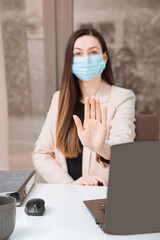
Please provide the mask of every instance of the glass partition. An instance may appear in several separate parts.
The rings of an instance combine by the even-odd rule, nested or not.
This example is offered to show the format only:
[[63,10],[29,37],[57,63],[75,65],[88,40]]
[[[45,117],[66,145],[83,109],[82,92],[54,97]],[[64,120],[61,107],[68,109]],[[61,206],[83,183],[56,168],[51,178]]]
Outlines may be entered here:
[[43,40],[43,20],[42,22],[43,15],[42,0],[1,0],[1,19],[5,66],[8,104],[9,126],[9,160],[11,169],[28,169],[33,167],[31,157],[35,142],[37,138],[44,120],[44,85]]

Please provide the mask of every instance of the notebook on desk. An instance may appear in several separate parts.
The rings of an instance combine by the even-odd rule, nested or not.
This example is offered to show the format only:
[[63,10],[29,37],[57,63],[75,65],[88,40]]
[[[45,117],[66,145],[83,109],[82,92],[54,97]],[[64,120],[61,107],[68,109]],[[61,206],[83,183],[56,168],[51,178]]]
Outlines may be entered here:
[[36,175],[34,170],[27,170],[25,171],[0,171],[0,196],[2,196],[6,195],[15,197],[16,199],[17,206],[21,206],[27,194],[28,194],[35,182],[35,175]]
[[160,141],[143,141],[139,142],[136,142],[112,146],[109,179],[107,199],[83,201],[103,231],[110,234],[116,234],[121,235],[160,232]]

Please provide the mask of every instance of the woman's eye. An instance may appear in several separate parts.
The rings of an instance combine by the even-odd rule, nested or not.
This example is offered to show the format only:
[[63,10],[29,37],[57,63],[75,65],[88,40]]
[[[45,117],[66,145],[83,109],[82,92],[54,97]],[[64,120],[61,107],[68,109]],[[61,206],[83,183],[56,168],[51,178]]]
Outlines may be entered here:
[[98,53],[95,51],[93,51],[89,54],[94,55]]
[[74,52],[74,56],[81,56],[81,53],[79,52],[75,53]]

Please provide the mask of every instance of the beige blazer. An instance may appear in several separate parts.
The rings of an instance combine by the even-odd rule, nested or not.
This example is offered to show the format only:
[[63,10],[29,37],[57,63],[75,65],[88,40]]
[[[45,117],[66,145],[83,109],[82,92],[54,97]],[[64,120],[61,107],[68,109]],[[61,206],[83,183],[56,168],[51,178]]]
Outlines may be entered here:
[[[130,142],[134,141],[135,135],[135,127],[134,123],[135,119],[135,97],[134,93],[130,90],[122,88],[115,86],[110,86],[107,82],[102,81],[102,82],[96,96],[100,101],[102,109],[105,104],[107,107],[107,128],[106,141],[110,146],[118,144]],[[35,149],[33,153],[33,162],[36,169],[41,175],[47,183],[67,183],[73,180],[68,173],[67,164],[66,160],[64,156],[56,147],[56,123],[58,108],[59,90],[53,96],[52,102],[40,135],[36,143]],[[82,175],[96,175],[102,177],[108,184],[109,171],[109,167],[107,167],[100,161],[96,161],[96,153],[85,147],[83,147],[82,162]]]

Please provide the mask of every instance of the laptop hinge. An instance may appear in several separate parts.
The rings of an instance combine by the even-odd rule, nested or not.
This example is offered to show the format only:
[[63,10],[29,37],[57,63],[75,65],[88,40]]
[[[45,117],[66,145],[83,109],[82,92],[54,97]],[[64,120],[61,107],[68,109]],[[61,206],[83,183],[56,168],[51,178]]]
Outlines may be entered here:
[[101,224],[98,220],[99,219],[95,219],[96,224],[99,225],[99,226],[104,232],[104,225]]

